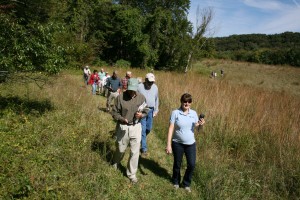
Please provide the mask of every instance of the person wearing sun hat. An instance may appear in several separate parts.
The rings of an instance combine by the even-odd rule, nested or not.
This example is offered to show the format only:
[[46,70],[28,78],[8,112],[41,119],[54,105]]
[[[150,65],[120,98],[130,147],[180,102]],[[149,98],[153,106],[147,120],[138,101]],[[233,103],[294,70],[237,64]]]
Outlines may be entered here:
[[147,150],[148,152],[147,141],[147,136],[150,132],[152,128],[153,124],[153,117],[154,117],[158,114],[159,108],[158,110],[159,104],[158,88],[155,82],[155,77],[153,73],[147,73],[145,78],[145,82],[141,84],[140,83],[137,91],[145,96],[147,105],[148,105],[149,109],[148,115],[144,118],[141,121],[142,126],[142,130],[141,134],[142,134],[141,146],[141,150],[142,156],[146,156],[148,155]]
[[137,179],[136,174],[138,167],[140,145],[141,137],[141,133],[142,129],[140,121],[143,117],[146,117],[148,112],[148,108],[145,103],[146,99],[143,95],[137,92],[139,81],[135,78],[129,78],[128,83],[127,90],[123,93],[122,93],[117,97],[111,113],[113,118],[117,121],[116,132],[117,139],[116,144],[117,147],[113,157],[113,162],[112,164],[114,168],[117,168],[125,153],[127,146],[130,145],[130,155],[126,172],[127,175],[133,184],[137,183]]

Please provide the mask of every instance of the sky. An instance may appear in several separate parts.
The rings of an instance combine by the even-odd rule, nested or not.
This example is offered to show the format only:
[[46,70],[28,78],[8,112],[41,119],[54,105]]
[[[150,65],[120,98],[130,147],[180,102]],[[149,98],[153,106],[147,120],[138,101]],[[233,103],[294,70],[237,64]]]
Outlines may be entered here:
[[[267,34],[276,34],[288,31],[293,32],[300,32],[300,0],[191,0],[191,4],[188,17],[195,27],[197,16],[197,9],[199,6],[200,14],[202,9],[212,8],[213,12],[213,19],[210,25],[209,30],[206,34],[207,37],[223,37],[238,34],[250,34],[254,33]],[[201,18],[198,17],[198,22]]]

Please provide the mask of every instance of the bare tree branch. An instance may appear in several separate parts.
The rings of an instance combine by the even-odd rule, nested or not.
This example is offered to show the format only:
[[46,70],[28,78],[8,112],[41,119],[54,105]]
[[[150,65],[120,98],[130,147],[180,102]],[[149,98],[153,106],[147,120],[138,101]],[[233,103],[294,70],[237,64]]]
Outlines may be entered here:
[[196,17],[197,15],[196,22],[196,31],[192,36],[192,47],[190,52],[188,56],[187,64],[185,70],[186,73],[188,71],[188,67],[191,66],[191,62],[193,57],[193,55],[197,48],[200,46],[200,49],[197,50],[199,50],[204,46],[207,40],[207,37],[202,44],[200,44],[201,40],[202,39],[203,39],[205,34],[210,30],[209,27],[209,26],[212,21],[214,14],[214,12],[212,8],[210,7],[203,9],[202,9],[200,13],[199,5],[197,8]]

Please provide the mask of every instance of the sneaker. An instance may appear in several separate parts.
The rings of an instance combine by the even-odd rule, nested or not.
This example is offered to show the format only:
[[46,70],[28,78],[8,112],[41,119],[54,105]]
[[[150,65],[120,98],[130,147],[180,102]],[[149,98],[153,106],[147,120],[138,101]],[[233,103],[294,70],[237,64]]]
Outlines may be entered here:
[[116,170],[118,169],[118,163],[114,163],[113,165],[112,163],[112,168]]
[[189,187],[187,187],[183,188],[188,192],[190,193],[191,192],[191,188]]
[[138,183],[138,179],[136,178],[132,178],[131,181],[132,184],[137,184]]
[[174,184],[173,186],[175,190],[176,188],[176,191],[179,187],[179,185],[178,184]]

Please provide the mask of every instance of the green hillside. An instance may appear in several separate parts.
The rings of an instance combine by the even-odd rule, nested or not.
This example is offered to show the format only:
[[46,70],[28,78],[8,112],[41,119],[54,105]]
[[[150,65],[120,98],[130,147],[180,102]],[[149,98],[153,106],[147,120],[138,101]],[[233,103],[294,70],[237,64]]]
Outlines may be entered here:
[[286,32],[284,33],[271,35],[261,34],[256,34],[234,35],[227,37],[219,37],[210,39],[215,43],[216,54],[215,54],[217,58],[229,58],[233,60],[253,62],[266,64],[277,65],[290,65],[300,67],[300,33]]

